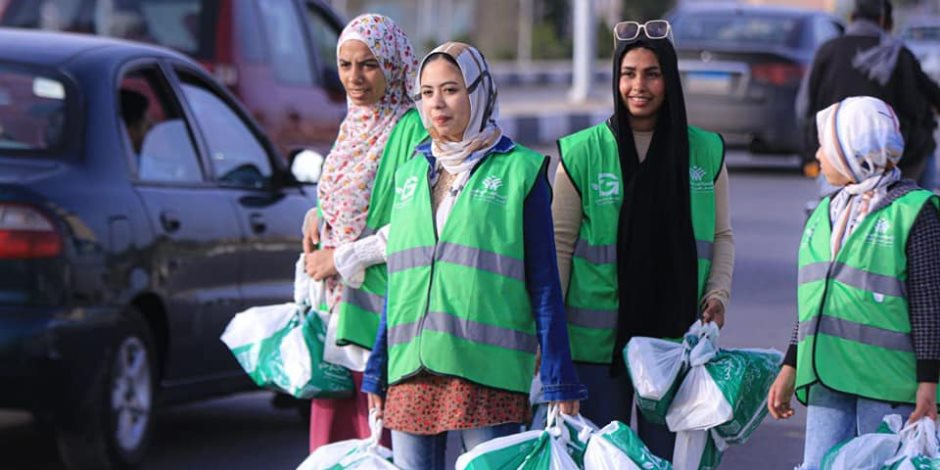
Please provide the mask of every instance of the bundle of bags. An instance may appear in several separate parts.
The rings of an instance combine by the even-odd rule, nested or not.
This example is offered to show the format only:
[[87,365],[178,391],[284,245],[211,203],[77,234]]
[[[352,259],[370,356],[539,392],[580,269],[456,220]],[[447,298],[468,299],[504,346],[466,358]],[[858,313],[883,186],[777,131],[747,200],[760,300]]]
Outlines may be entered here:
[[527,431],[482,443],[459,457],[456,466],[457,470],[488,470],[492,469],[543,470],[668,470],[672,468],[669,462],[654,456],[629,427],[617,420],[601,429],[579,415],[574,417],[561,414],[557,408],[553,406],[548,409],[545,429]]
[[295,268],[294,302],[267,306],[252,307],[235,315],[226,328],[221,337],[250,378],[260,387],[276,389],[298,398],[333,398],[350,396],[354,390],[351,374],[346,368],[324,360],[324,350],[327,343],[327,326],[329,315],[323,305],[322,283],[313,281],[305,274],[302,255]]
[[696,322],[679,342],[645,337],[632,337],[624,351],[624,357],[635,390],[637,406],[647,420],[665,425],[677,435],[673,459],[674,468],[684,470],[702,470],[716,468],[720,462],[722,453],[728,446],[745,442],[767,414],[766,397],[782,362],[782,354],[777,350],[749,349],[720,349],[717,344],[719,332],[717,324]]
[[830,449],[824,457],[821,466],[822,470],[940,470],[940,434],[938,434],[938,423],[928,418],[923,418],[913,423],[909,423],[905,426],[899,414],[886,415],[875,433],[867,434],[849,440]]
[[320,447],[306,458],[296,470],[336,470],[359,469],[365,470],[376,469],[398,469],[392,463],[392,452],[379,444],[383,427],[382,420],[378,418],[376,412],[372,411],[369,416],[370,428],[371,433],[368,439],[355,439],[342,441]]

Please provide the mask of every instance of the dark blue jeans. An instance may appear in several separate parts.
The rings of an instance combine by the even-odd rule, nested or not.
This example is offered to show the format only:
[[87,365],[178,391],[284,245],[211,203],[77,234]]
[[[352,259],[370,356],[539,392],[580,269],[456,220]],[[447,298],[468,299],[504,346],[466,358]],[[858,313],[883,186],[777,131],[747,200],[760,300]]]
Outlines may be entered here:
[[[587,386],[589,393],[588,400],[581,402],[580,413],[600,427],[605,426],[613,420],[617,420],[629,425],[633,408],[633,386],[628,376],[610,377],[610,365],[576,363],[576,371],[581,382]],[[641,413],[637,413],[637,434],[653,454],[661,458],[671,461],[675,444],[675,433],[669,432],[665,425],[648,422]]]

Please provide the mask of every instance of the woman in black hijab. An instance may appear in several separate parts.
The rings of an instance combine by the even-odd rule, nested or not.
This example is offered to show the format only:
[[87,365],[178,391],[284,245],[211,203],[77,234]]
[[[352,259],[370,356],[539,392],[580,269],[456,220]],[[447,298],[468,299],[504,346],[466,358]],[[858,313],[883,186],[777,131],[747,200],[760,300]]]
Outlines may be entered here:
[[[556,181],[553,209],[559,265],[566,298],[573,359],[578,362],[578,375],[589,388],[590,399],[582,404],[582,414],[601,425],[614,419],[630,422],[633,390],[624,367],[622,352],[627,341],[635,335],[678,339],[698,318],[723,324],[725,304],[730,294],[733,248],[727,200],[727,174],[723,164],[724,146],[719,135],[689,126],[669,24],[661,19],[645,23],[623,22],[615,26],[616,46],[613,58],[614,113],[608,121],[558,140],[561,160]],[[671,460],[674,437],[664,426],[650,423],[638,415],[639,435],[655,454]]]

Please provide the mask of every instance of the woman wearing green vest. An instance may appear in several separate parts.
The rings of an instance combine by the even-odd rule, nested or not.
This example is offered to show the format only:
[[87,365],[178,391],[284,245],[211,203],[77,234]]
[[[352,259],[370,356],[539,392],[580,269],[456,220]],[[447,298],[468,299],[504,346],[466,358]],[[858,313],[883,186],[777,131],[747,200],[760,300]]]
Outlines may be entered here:
[[[556,172],[553,211],[561,282],[566,288],[566,304],[572,353],[579,377],[588,387],[591,398],[581,405],[582,414],[596,423],[606,423],[615,419],[629,424],[633,405],[633,389],[625,370],[621,351],[632,336],[679,338],[699,317],[723,325],[725,306],[730,294],[734,251],[728,204],[728,176],[723,164],[724,150],[720,136],[688,125],[670,24],[662,19],[645,23],[621,22],[614,29],[616,44],[613,60],[613,115],[605,122],[558,140],[561,163]],[[639,435],[656,455],[671,460],[675,435],[637,415]]]
[[790,404],[793,393],[807,407],[806,432],[802,469],[817,469],[825,453],[836,444],[861,434],[874,432],[886,414],[900,414],[913,422],[923,417],[937,418],[937,385],[940,374],[940,226],[938,197],[902,177],[896,165],[902,156],[904,144],[895,112],[885,103],[873,97],[852,97],[828,107],[816,115],[820,147],[816,155],[827,181],[840,189],[822,200],[808,220],[799,249],[798,320],[784,364],[768,395],[768,411],[779,420],[793,416]]
[[[309,211],[304,224],[304,248],[307,272],[315,279],[325,281],[327,309],[339,319],[335,326],[337,344],[342,347],[343,365],[352,369],[353,381],[360,384],[368,351],[372,347],[386,290],[385,235],[381,228],[387,225],[391,211],[393,172],[412,155],[410,150],[427,136],[412,102],[414,79],[417,62],[408,38],[388,17],[367,13],[352,20],[343,31],[338,41],[337,51],[339,76],[347,94],[348,111],[333,147],[325,160],[318,190],[319,207]],[[347,399],[314,399],[311,411],[310,449],[339,440],[369,437],[368,405],[364,396],[357,395]]]
[[417,147],[419,154],[395,172],[396,193],[388,240],[389,287],[386,306],[362,385],[375,409],[383,410],[384,424],[392,430],[394,464],[405,469],[443,469],[447,432],[458,431],[465,450],[489,439],[519,432],[521,424],[529,420],[528,394],[536,366],[536,349],[542,347],[540,373],[546,399],[560,403],[563,413],[574,414],[586,391],[577,378],[571,361],[551,226],[550,193],[546,172],[546,157],[514,143],[497,125],[496,87],[482,54],[470,45],[452,42],[439,46],[425,58],[419,70],[418,107],[432,140]]

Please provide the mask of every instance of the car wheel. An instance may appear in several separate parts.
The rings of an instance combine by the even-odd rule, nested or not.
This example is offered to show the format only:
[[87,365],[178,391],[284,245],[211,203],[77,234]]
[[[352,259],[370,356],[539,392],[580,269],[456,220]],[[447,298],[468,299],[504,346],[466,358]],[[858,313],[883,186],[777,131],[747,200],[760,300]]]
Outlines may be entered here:
[[90,395],[91,399],[88,408],[75,411],[69,422],[85,422],[77,429],[62,430],[58,436],[60,452],[68,468],[132,468],[142,461],[151,433],[154,401],[155,371],[153,340],[143,316],[135,309],[130,309],[122,320],[107,357],[107,364]]

